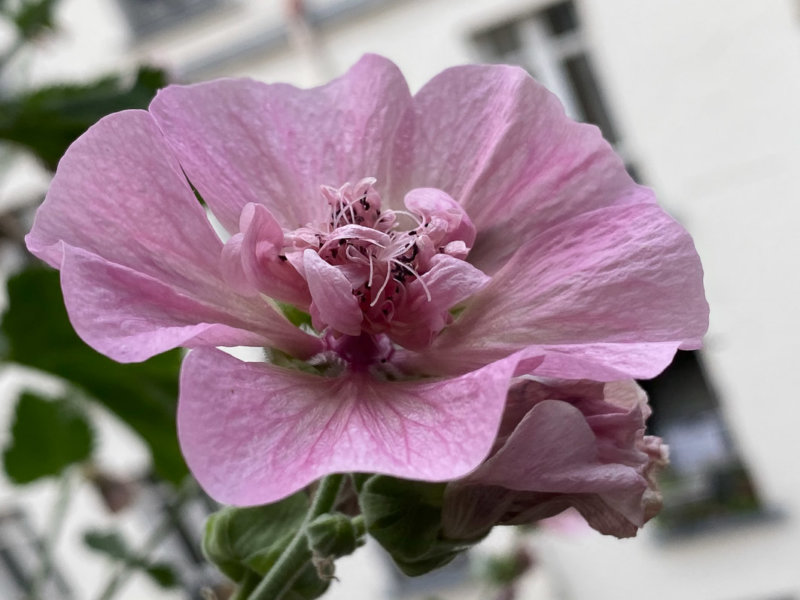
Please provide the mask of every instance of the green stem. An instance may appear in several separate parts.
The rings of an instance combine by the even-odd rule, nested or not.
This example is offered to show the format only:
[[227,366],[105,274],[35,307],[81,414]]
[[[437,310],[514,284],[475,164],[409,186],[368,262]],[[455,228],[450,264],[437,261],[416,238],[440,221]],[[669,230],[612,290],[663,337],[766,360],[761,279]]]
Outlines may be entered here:
[[321,480],[310,508],[303,523],[286,549],[258,586],[249,596],[247,600],[280,600],[289,589],[308,561],[309,550],[306,535],[306,525],[320,515],[330,512],[333,508],[343,480],[343,476],[339,474],[327,476]]

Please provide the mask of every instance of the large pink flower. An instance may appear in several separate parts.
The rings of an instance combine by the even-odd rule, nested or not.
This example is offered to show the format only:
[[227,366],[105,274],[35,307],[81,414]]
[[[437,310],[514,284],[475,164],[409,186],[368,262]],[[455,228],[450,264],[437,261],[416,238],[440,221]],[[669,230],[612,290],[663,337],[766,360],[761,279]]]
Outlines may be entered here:
[[[311,91],[247,80],[223,80],[162,90],[147,111],[126,111],[106,117],[75,142],[65,155],[27,241],[30,251],[60,270],[66,305],[76,330],[91,346],[119,361],[138,361],[176,346],[196,348],[184,361],[178,419],[179,437],[190,468],[209,493],[225,503],[249,504],[273,501],[332,471],[367,471],[428,480],[449,480],[473,470],[492,448],[511,379],[519,374],[603,380],[656,376],[679,348],[697,348],[708,323],[700,264],[688,234],[658,207],[650,190],[634,183],[595,127],[571,122],[556,99],[517,67],[467,66],[445,70],[412,97],[399,70],[385,58],[366,56],[341,78]],[[272,362],[244,363],[213,347],[242,345],[271,347]],[[232,236],[224,242],[215,234],[191,185]],[[310,314],[312,327],[291,324],[298,309]]]

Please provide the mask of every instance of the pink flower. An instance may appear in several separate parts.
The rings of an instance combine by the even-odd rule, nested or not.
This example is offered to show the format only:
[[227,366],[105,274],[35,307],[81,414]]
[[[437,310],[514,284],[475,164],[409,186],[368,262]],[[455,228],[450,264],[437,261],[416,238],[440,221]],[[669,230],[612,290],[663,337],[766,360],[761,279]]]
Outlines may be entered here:
[[512,385],[498,436],[489,458],[465,478],[447,486],[443,511],[443,531],[448,538],[471,539],[484,534],[496,524],[514,525],[534,522],[557,514],[570,507],[577,509],[591,526],[602,533],[623,537],[634,536],[639,528],[660,510],[661,498],[655,479],[655,470],[667,464],[667,449],[658,437],[644,436],[645,422],[650,413],[644,392],[631,380],[604,384],[591,382],[543,382],[527,379]]
[[[94,348],[119,361],[138,361],[176,346],[195,348],[184,361],[178,416],[179,437],[189,466],[205,489],[219,501],[242,505],[274,501],[330,472],[365,471],[423,480],[449,480],[474,470],[492,448],[512,377],[523,374],[603,380],[654,376],[667,365],[677,348],[697,348],[708,322],[699,261],[688,234],[658,207],[651,191],[634,183],[596,128],[571,122],[556,99],[520,69],[501,66],[464,66],[444,71],[412,97],[399,70],[385,58],[366,56],[341,78],[311,91],[247,80],[223,80],[162,90],[147,111],[127,111],[107,116],[76,141],[64,157],[26,243],[32,252],[60,270],[66,305],[77,332]],[[272,362],[243,363],[214,346],[263,346],[271,349]],[[232,236],[224,244],[215,233],[189,182]],[[296,327],[287,318],[287,305],[309,313],[314,327]]]

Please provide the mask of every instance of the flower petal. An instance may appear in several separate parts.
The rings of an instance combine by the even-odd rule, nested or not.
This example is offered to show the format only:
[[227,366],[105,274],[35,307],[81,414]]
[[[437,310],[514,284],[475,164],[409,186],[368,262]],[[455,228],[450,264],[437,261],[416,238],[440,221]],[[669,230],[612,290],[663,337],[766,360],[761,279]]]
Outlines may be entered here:
[[221,80],[189,86],[171,86],[160,92],[149,108],[179,157],[182,167],[224,226],[233,233],[237,231],[239,215],[244,205],[250,202],[263,203],[283,226],[291,229],[326,219],[327,206],[319,191],[319,185],[338,186],[370,176],[377,177],[379,187],[387,186],[392,173],[391,145],[402,116],[412,100],[402,75],[394,64],[378,56],[366,55],[343,76],[322,87],[306,90],[283,84],[269,85],[250,80]]
[[547,385],[535,380],[523,380],[512,386],[493,455],[466,477],[449,485],[445,498],[445,530],[457,537],[473,535],[495,524],[521,524],[551,516],[571,506],[577,508],[594,528],[624,538],[632,535],[659,509],[660,497],[652,472],[666,462],[660,440],[643,436],[645,416],[647,412],[646,396],[632,380],[603,385],[592,382],[551,382]]
[[444,190],[463,205],[480,233],[470,258],[477,267],[491,274],[524,243],[554,225],[589,210],[627,203],[655,202],[651,191],[635,184],[626,172],[623,163],[594,126],[576,123],[567,117],[558,99],[519,67],[495,66],[462,66],[449,69],[436,76],[415,95],[416,120],[411,141],[401,141],[414,165],[408,188],[428,186]]
[[314,250],[306,249],[303,255],[303,260],[305,275],[313,302],[312,307],[312,314],[320,318],[319,329],[329,326],[341,333],[357,337],[361,332],[361,324],[363,317],[358,301],[352,292],[352,285],[345,275],[337,268],[327,263]]
[[397,343],[410,350],[426,348],[437,333],[442,330],[451,318],[449,309],[468,298],[488,283],[489,277],[467,262],[445,254],[433,256],[431,269],[408,285],[405,302],[400,305],[392,322],[391,337]]
[[[249,203],[244,207],[240,220],[240,231],[227,241],[222,256],[229,261],[230,275],[226,272],[227,280],[237,289],[255,289],[271,298],[307,309],[311,299],[306,282],[282,254],[284,235],[280,226],[266,207],[260,204]],[[243,286],[242,278],[247,283]]]
[[[248,299],[233,292],[222,276],[221,243],[149,113],[142,111],[125,111],[102,119],[72,145],[62,160],[47,196],[25,241],[32,253],[61,270],[65,301],[78,333],[90,345],[112,357],[122,361],[141,360],[190,339],[195,343],[218,343],[245,344],[257,339],[308,355],[320,342],[295,328],[258,298]],[[210,327],[215,321],[225,327]],[[115,339],[123,345],[115,349]]]
[[[649,370],[659,373],[672,357],[661,344],[668,343],[674,348],[697,348],[707,327],[708,309],[703,293],[702,270],[689,234],[655,205],[643,204],[607,208],[579,216],[557,226],[528,242],[471,300],[456,322],[444,331],[420,360],[444,369],[472,369],[527,347],[527,355],[554,354],[547,375],[566,378],[596,378],[595,371],[582,372],[581,356],[585,366],[603,366],[603,349],[610,349],[610,365],[620,364],[628,344],[632,363],[642,365],[635,353],[651,344],[649,357],[655,360]],[[559,365],[569,369],[569,373],[558,372]]]
[[245,363],[213,349],[199,349],[190,353],[183,364],[178,420],[180,442],[187,462],[204,489],[218,501],[240,506],[276,501],[328,473],[358,471],[388,474],[406,478],[435,481],[455,478],[473,469],[489,452],[498,426],[512,372],[516,363],[515,356],[454,379],[398,382],[379,381],[365,373],[329,378],[279,368],[263,363]]
[[136,362],[175,347],[220,346],[275,346],[297,357],[307,358],[321,351],[321,340],[298,330],[266,303],[259,301],[257,313],[245,303],[232,313],[222,307],[207,304],[186,295],[174,287],[139,272],[113,263],[83,250],[64,245],[61,280],[65,303],[71,321],[76,331],[85,342],[100,352],[120,362]]

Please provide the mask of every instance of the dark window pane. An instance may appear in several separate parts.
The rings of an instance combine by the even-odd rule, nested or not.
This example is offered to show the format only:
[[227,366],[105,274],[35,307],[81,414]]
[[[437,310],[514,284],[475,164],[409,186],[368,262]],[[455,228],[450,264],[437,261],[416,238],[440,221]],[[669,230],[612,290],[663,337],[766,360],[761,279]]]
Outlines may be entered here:
[[519,34],[518,27],[516,22],[510,22],[492,28],[477,35],[476,40],[488,51],[490,55],[499,58],[515,53],[521,48],[521,42]]
[[543,13],[546,22],[551,33],[556,36],[564,34],[577,29],[578,23],[574,4],[570,1],[556,4],[544,10]]
[[736,520],[746,515],[759,514],[760,503],[750,477],[727,430],[716,396],[704,375],[695,352],[678,352],[674,361],[659,377],[641,383],[649,396],[653,414],[648,425],[652,433],[661,436],[670,447],[670,465],[659,478],[664,496],[664,508],[659,520],[663,528],[670,533],[693,532]]
[[138,35],[144,35],[179,24],[186,18],[203,12],[219,4],[221,0],[118,0],[134,33]]
[[564,63],[569,80],[585,121],[598,125],[607,141],[613,144],[618,141],[617,133],[612,124],[611,119],[595,78],[585,54],[579,54],[566,59]]

